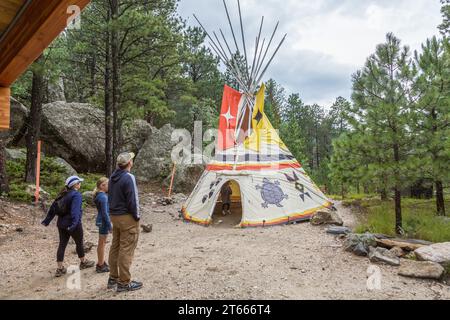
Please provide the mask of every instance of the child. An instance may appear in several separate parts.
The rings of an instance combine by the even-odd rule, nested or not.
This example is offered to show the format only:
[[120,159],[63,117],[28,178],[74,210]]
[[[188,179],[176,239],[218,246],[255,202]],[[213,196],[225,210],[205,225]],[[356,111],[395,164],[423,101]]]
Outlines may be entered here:
[[87,260],[85,256],[83,238],[82,215],[82,196],[79,190],[81,186],[82,179],[77,176],[73,176],[66,179],[65,187],[58,196],[50,208],[46,217],[42,222],[43,226],[48,226],[57,214],[58,216],[57,224],[59,235],[59,244],[57,252],[57,263],[58,267],[56,271],[56,277],[60,277],[68,272],[64,265],[64,256],[67,245],[71,237],[72,237],[76,244],[76,249],[80,262],[80,268],[81,270],[93,267],[95,262]]
[[99,236],[97,253],[98,257],[98,262],[96,268],[97,273],[105,273],[109,272],[109,267],[105,260],[105,250],[107,239],[108,234],[112,232],[112,226],[109,214],[108,197],[107,193],[109,180],[105,177],[98,179],[96,187],[94,200],[96,205],[98,212],[96,223],[99,229]]
[[229,182],[226,182],[222,188],[221,190],[222,206],[222,213],[225,217],[226,214],[231,214],[230,208],[231,204],[231,200],[232,190]]

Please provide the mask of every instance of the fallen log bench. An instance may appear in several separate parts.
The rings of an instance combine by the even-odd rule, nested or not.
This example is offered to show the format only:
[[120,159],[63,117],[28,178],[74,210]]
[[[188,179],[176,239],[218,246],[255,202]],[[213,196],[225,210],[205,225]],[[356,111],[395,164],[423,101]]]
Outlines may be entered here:
[[409,251],[414,251],[419,248],[433,244],[433,243],[427,241],[412,239],[402,239],[394,238],[390,239],[386,238],[379,239],[381,238],[376,238],[376,241],[378,246],[390,249],[394,247],[398,247],[404,250]]

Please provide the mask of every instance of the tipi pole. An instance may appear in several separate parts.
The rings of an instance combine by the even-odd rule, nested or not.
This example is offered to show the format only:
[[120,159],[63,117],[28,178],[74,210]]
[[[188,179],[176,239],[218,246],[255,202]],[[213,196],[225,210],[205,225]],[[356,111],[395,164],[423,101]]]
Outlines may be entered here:
[[252,85],[254,69],[255,69],[255,65],[257,58],[259,46],[261,35],[262,30],[264,22],[264,15],[261,20],[261,24],[260,26],[258,35],[256,39],[255,47],[255,51],[250,74],[250,80],[249,87],[253,86]]
[[40,193],[40,171],[41,153],[41,141],[39,140],[37,144],[37,151],[36,170],[36,184],[35,197],[35,201],[36,205],[39,201]]
[[257,76],[264,62],[269,49],[275,35],[279,25],[279,21],[278,21],[271,36],[270,40],[264,54],[260,64],[259,65],[257,69],[255,77]]
[[246,46],[245,40],[245,36],[243,26],[242,15],[241,13],[240,0],[237,0],[238,4],[238,8],[240,21],[241,32],[243,44],[245,57],[246,71],[248,81],[249,80],[248,67],[248,62]]
[[230,27],[235,44],[237,51],[238,54],[240,51],[235,35],[233,27],[231,21],[228,9],[225,0],[223,0],[223,2],[227,16]]
[[269,66],[273,60],[275,56],[279,50],[281,46],[284,42],[286,38],[287,34],[286,34],[281,41],[277,48],[273,54],[271,58],[264,69],[263,70],[260,75],[256,82],[257,83],[259,83],[263,77]]
[[176,171],[176,164],[174,163],[171,176],[171,180],[169,188],[168,196],[169,200],[171,197],[173,186],[174,179]]

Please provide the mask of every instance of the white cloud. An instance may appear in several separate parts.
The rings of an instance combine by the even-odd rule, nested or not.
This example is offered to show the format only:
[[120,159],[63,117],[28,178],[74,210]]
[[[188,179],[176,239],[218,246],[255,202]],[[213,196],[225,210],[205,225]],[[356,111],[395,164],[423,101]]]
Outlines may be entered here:
[[[441,21],[439,0],[338,0],[284,0],[241,0],[245,28],[248,48],[255,39],[261,16],[265,16],[265,34],[268,36],[277,20],[280,20],[279,38],[282,33],[288,33],[288,38],[265,78],[273,77],[290,92],[299,92],[306,103],[320,103],[329,106],[339,94],[349,99],[351,92],[351,74],[362,67],[367,57],[374,52],[376,45],[384,41],[386,33],[392,32],[401,39],[403,44],[408,45],[414,50],[419,49],[422,42],[427,38],[437,34],[437,26]],[[188,23],[196,25],[191,13],[195,13],[209,30],[217,30],[221,28],[229,34],[228,24],[221,0],[180,0],[179,11],[181,16],[188,19]],[[234,24],[238,28],[238,18],[236,0],[227,0]]]

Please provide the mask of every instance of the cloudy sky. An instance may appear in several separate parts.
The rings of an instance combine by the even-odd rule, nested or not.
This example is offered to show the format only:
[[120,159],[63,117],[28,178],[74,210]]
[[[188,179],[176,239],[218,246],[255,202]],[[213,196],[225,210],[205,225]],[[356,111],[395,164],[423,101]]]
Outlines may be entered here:
[[[277,21],[280,20],[278,38],[287,33],[287,40],[265,76],[265,80],[272,77],[285,87],[289,93],[299,93],[306,103],[318,103],[329,107],[337,96],[351,97],[351,75],[365,64],[366,57],[373,53],[377,44],[383,42],[387,32],[392,32],[413,50],[418,49],[424,40],[438,33],[437,28],[441,21],[439,0],[265,0],[241,0],[243,16],[247,39],[256,39],[261,16],[265,15],[265,27],[262,32],[269,37]],[[181,0],[178,13],[192,25],[197,25],[191,14],[195,13],[209,31],[221,28],[230,34],[222,0]],[[237,4],[235,0],[227,0],[236,29],[238,24]]]

